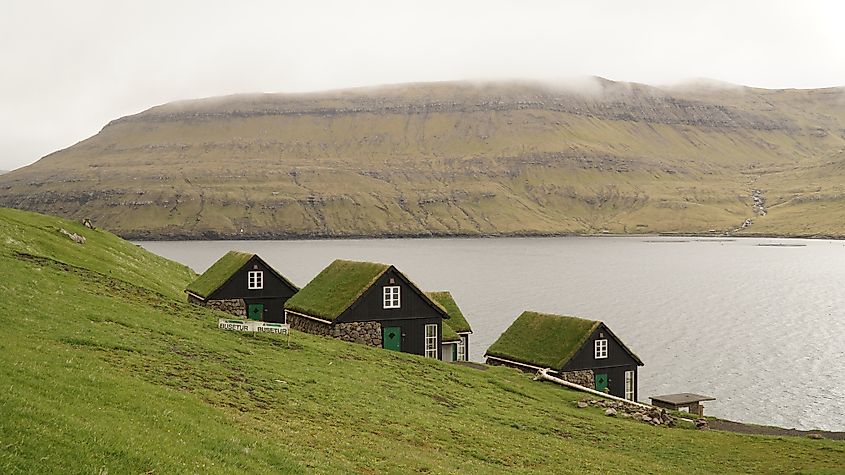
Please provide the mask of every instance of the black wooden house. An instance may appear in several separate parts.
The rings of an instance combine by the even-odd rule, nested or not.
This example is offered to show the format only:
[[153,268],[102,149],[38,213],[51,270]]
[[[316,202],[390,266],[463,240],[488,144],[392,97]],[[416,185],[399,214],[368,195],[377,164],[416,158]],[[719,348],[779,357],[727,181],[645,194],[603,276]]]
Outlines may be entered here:
[[216,262],[185,289],[190,302],[224,311],[242,318],[280,323],[284,323],[284,303],[297,292],[298,288],[255,254],[236,251],[230,251]]
[[447,311],[429,297],[392,265],[341,260],[335,260],[285,304],[286,322],[293,328],[302,331],[378,347],[440,359],[443,330],[443,318],[449,318]]
[[487,363],[514,367],[531,372],[547,368],[564,380],[629,400],[638,400],[637,371],[642,362],[603,322],[571,317],[524,311],[486,352]]

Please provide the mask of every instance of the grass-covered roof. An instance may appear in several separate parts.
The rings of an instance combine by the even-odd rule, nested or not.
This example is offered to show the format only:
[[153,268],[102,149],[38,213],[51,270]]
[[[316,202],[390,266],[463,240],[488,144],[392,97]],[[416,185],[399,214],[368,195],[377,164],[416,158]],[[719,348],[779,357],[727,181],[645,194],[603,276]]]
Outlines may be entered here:
[[296,294],[286,302],[285,308],[291,310],[331,321],[335,320],[371,286],[390,266],[386,264],[340,260],[335,260]]
[[255,255],[253,253],[249,253],[237,251],[229,251],[204,272],[204,273],[189,285],[186,290],[201,297],[206,298],[212,294],[224,284]]
[[460,341],[460,337],[456,331],[452,328],[450,324],[451,322],[444,319],[442,322],[442,334],[441,338],[443,343],[450,342],[456,342]]
[[448,324],[454,332],[472,332],[471,328],[455,301],[450,292],[446,291],[440,291],[436,292],[427,292],[426,294],[430,299],[438,304],[445,309],[449,316]]
[[518,362],[559,370],[570,360],[601,322],[572,317],[524,311],[487,351],[487,355],[500,357]]

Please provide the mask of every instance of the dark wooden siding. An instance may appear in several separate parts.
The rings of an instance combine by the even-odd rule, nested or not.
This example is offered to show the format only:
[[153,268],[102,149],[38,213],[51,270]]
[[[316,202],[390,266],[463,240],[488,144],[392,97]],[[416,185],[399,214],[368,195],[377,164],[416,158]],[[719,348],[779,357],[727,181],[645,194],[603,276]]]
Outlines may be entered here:
[[[295,294],[296,290],[291,288],[282,280],[258,257],[254,256],[247,264],[238,271],[223,285],[208,298],[209,300],[226,299],[261,299],[274,298],[281,299],[281,304]],[[263,270],[263,289],[248,290],[248,272],[254,270]]]
[[385,320],[380,321],[383,329],[387,327],[400,327],[402,336],[401,343],[401,351],[407,353],[421,355],[425,355],[425,325],[430,324],[438,324],[437,358],[441,358],[442,332],[442,320],[439,316],[435,318],[413,319]]
[[600,368],[594,369],[594,374],[599,374],[603,373],[608,375],[608,388],[610,394],[624,399],[625,393],[625,380],[624,375],[626,371],[634,371],[634,400],[637,400],[638,396],[637,391],[638,382],[637,365],[633,364],[634,365],[629,365],[606,368]]
[[[363,321],[377,321],[411,319],[432,318],[442,318],[440,312],[427,301],[425,300],[391,268],[347,310],[336,319],[337,323]],[[383,309],[383,287],[394,285],[400,286],[400,308]]]
[[285,323],[284,310],[284,304],[287,299],[277,298],[244,298],[245,305],[254,304],[264,304],[264,315],[262,320],[268,322],[281,323]]
[[[610,333],[604,324],[601,324],[588,339],[571,360],[561,370],[568,371],[589,369],[594,371],[594,374],[608,374],[608,388],[611,395],[624,398],[625,382],[624,375],[625,371],[634,371],[634,401],[638,398],[638,363],[620,344]],[[608,339],[608,358],[595,359],[594,342],[598,339]]]
[[[637,366],[637,362],[630,355],[608,331],[604,324],[601,324],[588,339],[584,344],[561,370],[568,371],[583,369],[591,369],[612,367],[619,366]],[[608,357],[603,359],[595,359],[594,354],[594,342],[598,339],[608,339]]]
[[[400,327],[402,332],[401,348],[403,352],[421,355],[425,355],[425,324],[438,324],[437,358],[441,357],[442,331],[442,313],[419,294],[410,284],[400,277],[395,269],[390,268],[348,309],[335,320],[336,323],[371,321],[379,321],[383,327]],[[400,286],[400,308],[384,309],[383,290],[384,286]]]

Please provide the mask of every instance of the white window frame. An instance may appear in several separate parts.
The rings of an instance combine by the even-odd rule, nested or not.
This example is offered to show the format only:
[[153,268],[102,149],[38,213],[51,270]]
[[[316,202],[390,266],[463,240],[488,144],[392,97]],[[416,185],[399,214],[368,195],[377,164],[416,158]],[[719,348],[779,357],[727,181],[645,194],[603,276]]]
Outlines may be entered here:
[[459,334],[459,340],[457,344],[457,348],[456,361],[467,361],[466,354],[466,348],[465,337]]
[[248,290],[259,290],[263,289],[263,271],[259,270],[252,270],[248,272]]
[[608,340],[606,339],[597,339],[594,343],[594,355],[595,359],[606,359],[608,356],[608,344],[607,346]]
[[625,399],[633,401],[635,396],[635,371],[625,371]]
[[425,342],[424,353],[425,357],[437,358],[438,334],[438,328],[437,324],[426,324],[424,328],[425,332]]
[[400,308],[401,306],[401,301],[400,296],[401,286],[385,286],[383,289],[383,309]]

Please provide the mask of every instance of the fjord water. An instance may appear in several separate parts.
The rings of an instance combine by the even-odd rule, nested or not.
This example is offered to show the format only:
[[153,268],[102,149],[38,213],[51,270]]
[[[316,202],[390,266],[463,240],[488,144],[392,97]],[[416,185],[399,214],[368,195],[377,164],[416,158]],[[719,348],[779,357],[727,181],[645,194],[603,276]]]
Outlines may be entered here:
[[564,238],[416,239],[366,240],[140,242],[148,250],[183,263],[201,273],[229,249],[256,252],[300,287],[336,258],[393,263],[424,290],[451,290],[473,328],[470,357],[481,362],[485,350],[524,309],[602,320],[644,361],[639,380],[639,399],[648,402],[647,396],[679,392],[696,392],[718,398],[705,404],[707,414],[740,421],[806,429],[845,430],[845,241],[808,240],[606,237],[594,238]]

